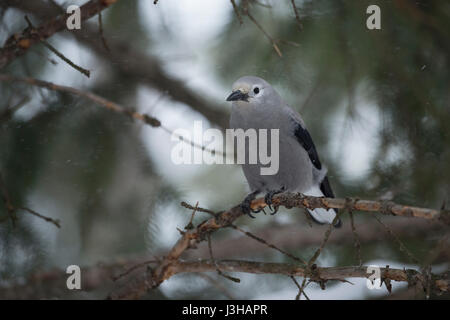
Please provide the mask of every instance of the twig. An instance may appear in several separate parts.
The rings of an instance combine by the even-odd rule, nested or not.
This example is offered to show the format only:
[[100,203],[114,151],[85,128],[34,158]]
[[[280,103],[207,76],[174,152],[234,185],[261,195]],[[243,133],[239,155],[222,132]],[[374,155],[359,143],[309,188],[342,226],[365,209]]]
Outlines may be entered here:
[[[79,66],[66,57],[49,43],[42,37],[39,37],[40,41],[51,51],[54,53],[60,58],[72,67],[89,78],[90,76],[90,71]],[[38,33],[27,16],[24,17],[27,22],[31,31],[30,32],[31,35],[38,35]]]
[[324,237],[321,244],[317,250],[315,252],[311,259],[309,260],[308,265],[310,267],[313,265],[321,253],[326,244],[333,229],[333,227],[336,223],[338,220],[341,213],[342,212],[338,212],[332,222],[329,226],[324,235]]
[[240,279],[238,278],[232,277],[222,272],[216,262],[214,258],[213,253],[211,241],[211,236],[209,232],[207,236],[209,250],[211,261],[215,264],[217,273],[221,276],[234,282],[239,283],[240,283]]
[[298,10],[295,3],[295,0],[291,0],[291,3],[295,14],[295,18],[300,31],[304,30],[303,29],[303,24],[301,22],[299,15]]
[[303,280],[302,286],[301,287],[297,281],[294,276],[290,276],[290,277],[298,288],[299,290],[298,294],[296,296],[295,300],[300,300],[301,296],[301,294],[304,294],[306,299],[309,300],[310,300],[309,298],[304,291],[305,283],[306,279]]
[[304,260],[285,251],[285,250],[279,248],[273,244],[270,243],[260,237],[257,236],[249,232],[244,230],[237,226],[233,224],[229,225],[234,229],[239,231],[249,237],[275,250],[276,250],[290,258],[301,263],[305,265],[307,264]]
[[[36,28],[35,34],[31,34],[31,30],[27,29],[21,33],[15,34],[8,39],[5,44],[0,50],[0,70],[18,57],[26,53],[29,48],[35,44],[41,42],[42,39],[46,39],[58,32],[66,29],[66,21],[69,15],[65,13],[60,15],[59,15]],[[117,0],[91,0],[80,6],[81,18],[83,21],[88,19],[108,7]]]
[[[62,32],[62,36],[70,37],[74,36],[79,43],[89,48],[102,60],[108,61],[109,65],[131,81],[140,83],[162,92],[166,92],[171,99],[181,102],[208,119],[212,126],[216,126],[220,128],[228,128],[229,114],[220,104],[187,87],[185,82],[168,75],[160,59],[147,53],[131,48],[126,40],[121,40],[117,38],[108,38],[108,45],[111,51],[106,51],[102,43],[98,39],[98,27],[84,23],[82,28],[76,32]],[[54,29],[50,21],[60,20],[60,11],[43,0],[35,0],[31,1],[10,1],[10,7],[31,14],[44,21],[49,21],[42,30],[45,35],[51,36]],[[2,66],[2,59],[8,60],[9,53],[14,54],[17,48],[16,38],[12,38],[9,43],[11,47],[2,57],[2,49],[0,49],[0,70]],[[91,7],[87,8],[81,7],[82,18],[84,22],[84,12],[88,18],[91,10],[96,11],[90,16],[94,16],[99,12],[95,6],[95,1],[91,1]],[[62,20],[61,30],[66,29],[65,20]],[[26,34],[17,39],[26,39]]]
[[[324,236],[317,231],[322,228],[316,225],[309,227],[306,222],[304,224],[276,225],[270,224],[260,228],[254,228],[250,231],[269,243],[276,243],[276,245],[286,251],[293,252],[299,249],[304,250],[311,246],[318,247]],[[447,226],[443,225],[438,222],[425,222],[421,219],[410,219],[394,218],[389,220],[389,226],[399,237],[404,238],[415,239],[419,238],[424,239],[438,235],[444,234],[447,230]],[[220,240],[216,240],[215,251],[215,256],[222,258],[228,257],[253,255],[267,252],[267,246],[257,241],[246,241],[248,236],[244,234],[236,237],[227,237]],[[370,220],[364,223],[358,224],[357,228],[360,244],[387,241],[391,240],[391,236],[385,232],[384,228],[374,221],[370,224]],[[326,245],[335,244],[342,247],[354,249],[354,241],[349,219],[338,232],[333,232],[330,237]],[[203,257],[208,254],[206,246],[202,246],[194,251],[188,253],[188,257]],[[444,258],[450,254],[450,250],[445,250],[440,253],[438,258]],[[355,257],[355,265],[359,264]],[[240,225],[238,220],[234,225]],[[164,255],[166,253],[162,252],[160,254]],[[303,253],[299,256],[303,257]]]
[[5,206],[14,227],[17,219],[17,215],[16,214],[17,210],[22,210],[27,212],[37,217],[53,224],[57,227],[60,228],[60,224],[59,220],[55,219],[42,215],[35,211],[26,207],[17,207],[13,204],[8,191],[5,184],[1,174],[0,172],[0,189]]
[[393,239],[397,242],[400,248],[400,251],[406,252],[405,253],[411,261],[412,262],[418,265],[420,265],[420,263],[412,254],[406,247],[403,243],[391,229],[385,224],[376,216],[372,214],[373,217],[386,229],[387,233],[391,235]]
[[53,219],[40,214],[33,210],[29,208],[25,207],[19,207],[16,209],[20,209],[29,212],[29,213],[42,219],[53,224],[57,227],[60,228],[60,221],[57,219]]
[[31,52],[35,53],[43,58],[47,60],[52,64],[54,65],[58,65],[58,62],[54,59],[49,57],[38,50],[37,50],[33,48],[34,49],[30,49]]
[[193,210],[195,209],[196,211],[201,212],[207,213],[213,216],[216,216],[216,213],[213,211],[205,208],[199,207],[196,205],[195,207],[183,201],[179,204],[182,206],[188,209]]
[[102,42],[103,45],[107,51],[111,51],[110,50],[107,44],[106,40],[104,36],[103,30],[102,15],[101,10],[98,14],[98,16],[99,32]]
[[[234,224],[230,223],[229,227],[230,227],[242,233],[248,237],[253,239],[272,249],[276,250],[290,258],[303,264],[305,265],[308,263],[302,259],[289,253],[282,249],[272,244],[250,232],[244,230],[238,226]],[[216,215],[213,211],[203,208],[198,207],[197,205],[194,207],[185,202],[181,202],[181,205],[186,208],[195,210],[201,212],[207,213],[215,217]]]
[[282,54],[276,42],[264,29],[258,22],[250,13],[247,6],[244,7],[244,12],[249,18],[261,31],[271,43],[274,49],[280,58],[281,56],[282,58]]
[[198,208],[198,200],[196,204],[196,205],[193,209],[193,211],[189,222],[185,227],[184,229],[189,230],[194,228],[193,221],[195,214]]
[[49,82],[27,77],[18,77],[4,74],[0,74],[0,81],[21,82],[55,91],[64,92],[79,96],[88,99],[101,106],[112,111],[129,116],[135,120],[141,121],[153,127],[159,127],[168,133],[174,136],[196,148],[213,154],[217,153],[226,156],[225,152],[221,152],[207,148],[181,136],[161,124],[159,120],[146,114],[142,114],[124,107],[118,104],[108,100],[100,96],[88,91],[84,91],[71,87],[59,85]]
[[351,223],[351,227],[354,241],[354,247],[355,245],[357,259],[359,262],[359,266],[362,266],[361,249],[361,247],[359,237],[356,231],[355,225],[354,224],[354,220],[353,213],[350,209],[349,211],[349,214]]
[[239,12],[239,9],[235,2],[235,0],[230,0],[232,4],[234,11],[239,21],[240,25],[244,24],[243,23],[242,17],[241,16]]

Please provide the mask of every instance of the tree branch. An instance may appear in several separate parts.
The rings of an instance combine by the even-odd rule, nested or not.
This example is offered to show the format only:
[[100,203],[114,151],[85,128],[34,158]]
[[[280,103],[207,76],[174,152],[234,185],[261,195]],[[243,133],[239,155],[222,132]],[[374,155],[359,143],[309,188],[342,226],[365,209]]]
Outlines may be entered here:
[[[189,230],[182,232],[182,236],[176,243],[156,268],[143,279],[133,281],[117,293],[113,293],[110,297],[129,298],[139,298],[150,288],[156,288],[164,281],[172,276],[177,270],[173,268],[180,262],[178,260],[183,253],[190,248],[194,248],[197,243],[205,240],[208,234],[222,228],[230,226],[235,220],[244,214],[241,209],[240,204],[226,211],[219,213],[215,217],[205,220],[194,229]],[[385,214],[413,217],[417,217],[442,221],[448,223],[448,211],[430,209],[413,207],[396,204],[392,202],[375,201],[352,199],[340,199],[306,196],[299,193],[292,193],[286,192],[273,197],[273,206],[282,205],[288,208],[296,207],[309,209],[322,208],[328,209],[330,208],[378,212]],[[264,208],[266,204],[263,197],[253,200],[251,204],[252,209],[257,209]]]
[[[8,191],[3,180],[1,173],[0,174],[0,192],[7,211],[8,215],[12,222],[14,227],[17,219],[16,213],[18,210],[22,210],[28,213],[46,221],[53,224],[60,229],[60,224],[59,220],[50,218],[39,213],[29,208],[25,207],[17,207],[13,204]],[[1,222],[3,222],[3,218]]]
[[[272,263],[251,261],[233,260],[222,260],[214,262],[210,260],[201,260],[199,261],[179,261],[171,265],[169,274],[172,276],[179,273],[212,272],[216,270],[216,264],[222,271],[235,272],[239,272],[257,274],[278,274],[282,275],[308,277],[311,281],[320,282],[332,280],[345,281],[346,278],[367,278],[372,274],[367,272],[367,266],[358,267],[356,266],[334,267],[317,267],[311,270],[307,268],[294,264],[280,263]],[[402,282],[406,282],[410,285],[414,285],[417,281],[425,283],[425,280],[419,271],[412,269],[394,269],[386,267],[380,269],[381,278]],[[443,292],[450,290],[450,279],[433,275],[433,280],[431,284],[434,291]]]
[[[62,30],[66,29],[66,22],[69,14],[65,13],[56,17],[34,29],[30,28],[25,29],[22,33],[15,34],[7,40],[3,48],[0,49],[0,69],[4,68],[8,64],[18,57],[26,53],[29,48],[43,39],[47,39],[54,34]],[[97,14],[117,1],[115,0],[91,0],[80,7],[81,20],[84,21]]]
[[[367,272],[367,266],[321,267],[310,269],[296,264],[282,263],[274,263],[240,260],[193,260],[191,261],[177,261],[170,266],[170,277],[182,273],[195,273],[216,272],[217,265],[222,271],[231,272],[258,274],[270,274],[305,277],[314,282],[319,282],[323,284],[331,280],[346,282],[346,278],[368,278],[371,274]],[[0,297],[7,299],[23,298],[25,293],[29,298],[42,298],[42,296],[36,296],[34,290],[40,291],[39,287],[49,285],[60,291],[60,287],[68,277],[65,271],[56,269],[49,271],[37,273],[29,277],[26,283],[4,285],[0,287]],[[82,268],[82,289],[87,291],[111,285],[114,278],[114,274],[120,272],[125,266],[137,262],[133,260],[127,262],[123,261],[107,265],[103,264]],[[380,275],[384,279],[400,282],[406,282],[410,287],[419,284],[424,284],[428,281],[419,271],[412,269],[396,269],[385,267],[380,269]],[[438,294],[450,291],[450,280],[447,274],[437,275],[433,273],[430,285],[432,291]],[[135,298],[131,295],[125,296],[115,294],[108,297],[112,299]],[[144,276],[143,272],[138,275]],[[136,267],[133,271],[137,272]],[[145,264],[141,263],[139,267]]]
[[88,91],[83,91],[72,87],[60,85],[45,81],[28,77],[20,77],[4,74],[0,74],[0,82],[21,82],[55,91],[68,93],[79,96],[92,101],[102,107],[120,114],[124,114],[135,120],[141,121],[144,123],[153,127],[160,127],[168,133],[175,136],[194,147],[210,153],[218,153],[222,155],[227,155],[223,152],[209,149],[175,133],[167,127],[163,126],[159,120],[146,114],[139,113],[129,108],[126,108],[118,104],[93,93]]
[[[79,42],[89,47],[102,59],[109,62],[109,66],[116,68],[127,78],[136,82],[146,84],[162,92],[166,92],[171,98],[187,105],[195,111],[201,114],[213,124],[221,128],[226,128],[228,125],[229,114],[217,103],[209,101],[189,88],[180,80],[174,78],[167,75],[163,68],[163,63],[158,58],[139,51],[132,48],[127,41],[113,38],[108,38],[108,46],[109,50],[106,50],[102,42],[98,40],[98,30],[89,24],[85,24],[81,30],[74,30],[69,33],[63,33],[63,35],[74,35]],[[39,0],[28,1],[14,0],[6,0],[6,4],[23,11],[34,15],[42,20],[52,19],[52,17],[59,14],[59,9],[49,5]]]

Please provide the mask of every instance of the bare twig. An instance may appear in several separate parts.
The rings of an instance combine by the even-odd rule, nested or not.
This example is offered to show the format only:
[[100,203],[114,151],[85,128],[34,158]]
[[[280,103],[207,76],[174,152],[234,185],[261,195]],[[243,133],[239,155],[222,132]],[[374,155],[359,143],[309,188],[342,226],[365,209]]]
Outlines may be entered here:
[[102,15],[101,10],[98,14],[98,16],[99,32],[102,42],[103,45],[107,51],[111,51],[110,50],[107,44],[106,40],[104,36],[103,29]]
[[293,10],[295,14],[295,18],[300,31],[304,30],[303,29],[303,24],[301,22],[299,15],[298,10],[295,3],[295,0],[291,0],[291,5],[292,3]]
[[[70,14],[64,13],[44,23],[35,29],[30,31],[30,28],[25,29],[22,33],[15,34],[8,39],[3,48],[0,49],[0,70],[16,58],[26,53],[29,48],[35,44],[40,42],[44,39],[48,38],[54,34],[65,29],[66,27],[66,21]],[[80,7],[81,17],[83,21],[88,19],[103,10],[116,1],[117,0],[91,0]]]
[[1,174],[0,172],[0,189],[5,206],[14,227],[17,219],[16,211],[21,210],[25,211],[37,217],[53,224],[60,229],[60,224],[59,220],[55,219],[42,215],[35,211],[29,208],[25,207],[17,207],[13,204],[6,186]]
[[[54,53],[60,58],[72,67],[89,78],[90,76],[90,71],[81,67],[77,65],[65,56],[49,43],[43,38],[40,38],[40,40],[48,49]],[[29,26],[31,35],[37,35],[38,33],[37,31],[32,24],[30,20],[27,16],[25,16],[25,20],[26,20]]]
[[[307,263],[302,259],[289,253],[273,244],[272,244],[250,232],[244,230],[238,226],[234,224],[230,223],[229,227],[230,227],[240,232],[246,236],[257,241],[266,246],[280,252],[281,253],[294,260],[306,265]],[[186,208],[191,209],[198,211],[207,213],[215,217],[216,215],[217,214],[212,211],[204,208],[199,208],[197,205],[194,207],[185,202],[181,202],[181,205]]]
[[241,15],[240,15],[238,6],[236,5],[235,0],[230,0],[233,7],[235,13],[239,21],[240,25],[244,24],[243,23],[243,21]]
[[304,294],[306,299],[309,300],[310,300],[309,298],[304,291],[304,290],[306,279],[304,278],[302,285],[301,287],[297,281],[294,276],[290,276],[290,277],[298,288],[299,290],[298,294],[296,296],[295,300],[300,300],[302,294]]
[[37,212],[29,208],[25,207],[19,207],[16,209],[20,209],[26,211],[31,214],[44,220],[53,224],[57,227],[60,228],[60,222],[59,220],[50,218],[40,214]]
[[398,244],[400,248],[400,250],[406,254],[412,263],[419,265],[420,263],[417,258],[415,258],[412,254],[406,247],[403,243],[391,229],[385,224],[376,216],[372,214],[372,215],[386,230]]
[[141,121],[153,127],[159,127],[168,133],[184,142],[189,143],[192,147],[197,148],[212,154],[216,153],[226,157],[225,153],[207,148],[179,135],[170,129],[162,125],[159,120],[146,114],[139,113],[130,109],[108,100],[100,96],[88,91],[84,91],[71,87],[59,85],[49,82],[27,77],[18,77],[4,74],[0,74],[0,81],[21,82],[55,91],[64,92],[82,97],[92,101],[100,106],[112,111],[129,116],[135,120]]
[[198,208],[198,200],[196,204],[196,205],[193,209],[193,211],[189,222],[185,227],[186,230],[189,230],[194,228],[193,221],[195,214]]
[[213,254],[212,246],[211,241],[211,236],[209,232],[207,236],[209,251],[211,260],[216,266],[216,270],[218,274],[219,275],[234,282],[239,283],[240,283],[240,279],[238,278],[232,277],[222,272],[219,267],[215,261]]
[[199,207],[197,206],[198,202],[195,207],[183,201],[183,202],[180,203],[180,205],[188,209],[194,210],[194,209],[199,212],[202,212],[207,213],[213,216],[216,216],[216,213],[213,211],[205,208]]
[[322,242],[320,246],[315,252],[311,259],[309,260],[308,265],[310,267],[313,265],[321,253],[326,244],[333,229],[333,227],[337,222],[339,218],[341,212],[338,212],[332,222],[329,226],[324,235],[323,241]]
[[[71,37],[75,36],[78,42],[89,48],[102,60],[108,61],[109,65],[129,79],[130,81],[146,85],[162,92],[166,92],[168,97],[187,105],[194,111],[198,112],[214,125],[223,128],[228,128],[228,112],[222,107],[220,103],[216,103],[186,86],[185,82],[167,74],[160,59],[156,57],[130,47],[126,39],[112,38],[108,38],[108,46],[110,51],[105,50],[104,46],[98,39],[98,27],[85,23],[82,28],[76,32],[65,32],[61,35]],[[9,6],[33,15],[42,20],[47,21],[59,20],[60,10],[49,4],[43,0],[23,1],[17,0],[8,0]],[[2,65],[1,61],[2,59],[0,53],[0,70]],[[127,51],[122,49],[127,47]]]
[[362,266],[361,249],[361,247],[359,237],[355,227],[354,222],[353,212],[350,210],[349,209],[349,214],[350,218],[352,231],[356,253],[357,259],[359,262],[359,266]]
[[244,6],[244,12],[248,17],[261,31],[271,43],[274,49],[280,58],[281,56],[282,58],[282,54],[276,42],[265,30],[259,23],[251,14],[248,9],[248,5]]
[[233,224],[229,225],[234,229],[259,242],[268,247],[280,252],[281,253],[294,260],[306,265],[307,263],[302,259],[289,253],[282,249],[270,243],[262,238],[255,235],[254,234],[244,230],[241,228]]

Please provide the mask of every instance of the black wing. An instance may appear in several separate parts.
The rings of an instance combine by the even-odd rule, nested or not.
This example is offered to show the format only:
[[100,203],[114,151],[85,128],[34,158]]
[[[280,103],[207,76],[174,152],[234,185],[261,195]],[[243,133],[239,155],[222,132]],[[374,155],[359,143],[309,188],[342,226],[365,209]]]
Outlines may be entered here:
[[[319,170],[321,170],[322,166],[316,149],[311,137],[307,129],[303,128],[301,124],[296,122],[295,125],[295,133],[294,131],[296,137],[299,142],[308,153],[310,159],[314,166]],[[334,194],[332,190],[327,176],[325,176],[320,185],[320,189],[326,198],[327,197],[334,198]]]
[[[294,134],[299,142],[302,146],[307,152],[312,163],[318,170],[321,170],[322,166],[316,149],[311,137],[309,133],[301,124],[294,120],[295,124]],[[333,198],[335,197],[330,184],[327,176],[325,176],[320,185],[320,189],[325,197]],[[341,223],[339,219],[335,226],[336,227],[340,227]],[[336,213],[337,213],[337,209],[333,209]]]
[[302,146],[307,152],[311,161],[315,167],[319,170],[321,170],[322,166],[317,153],[315,146],[309,133],[306,129],[302,127],[302,125],[294,120],[295,124],[295,129],[294,133],[297,139]]

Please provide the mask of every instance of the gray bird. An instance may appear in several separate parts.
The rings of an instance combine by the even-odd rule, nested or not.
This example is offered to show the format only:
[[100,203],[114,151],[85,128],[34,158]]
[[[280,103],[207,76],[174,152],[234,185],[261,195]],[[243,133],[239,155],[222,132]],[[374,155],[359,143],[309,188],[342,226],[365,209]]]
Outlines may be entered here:
[[[260,167],[264,166],[260,163],[250,164],[246,161],[242,166],[243,171],[249,185],[251,192],[245,199],[241,205],[244,212],[253,217],[250,212],[250,202],[260,193],[266,193],[265,197],[266,203],[270,206],[274,195],[283,191],[300,192],[307,195],[318,196],[334,197],[327,175],[327,171],[320,161],[315,146],[300,114],[293,110],[289,106],[274,89],[271,85],[261,78],[253,76],[244,76],[236,81],[232,87],[232,92],[226,100],[232,102],[232,109],[230,123],[231,129],[269,129],[279,129],[279,171],[273,175],[261,175]],[[331,224],[338,212],[333,209],[316,208],[308,211],[314,221],[321,224],[326,223]],[[340,226],[341,222],[337,220],[336,227]],[[249,145],[245,145],[247,156]]]

